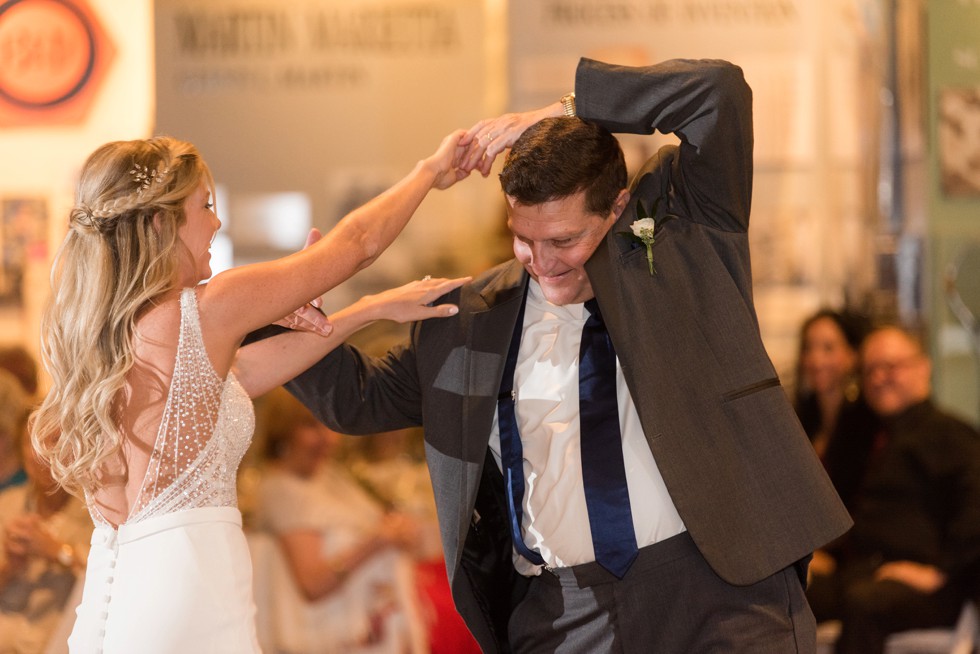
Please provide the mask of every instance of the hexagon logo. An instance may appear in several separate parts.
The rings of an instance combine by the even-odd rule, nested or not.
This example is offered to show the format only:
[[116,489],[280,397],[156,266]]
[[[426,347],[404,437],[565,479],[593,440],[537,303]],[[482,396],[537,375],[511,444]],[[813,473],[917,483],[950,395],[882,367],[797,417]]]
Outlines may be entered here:
[[83,0],[0,0],[0,127],[12,126],[77,124],[84,120],[115,54],[115,48],[94,13]]

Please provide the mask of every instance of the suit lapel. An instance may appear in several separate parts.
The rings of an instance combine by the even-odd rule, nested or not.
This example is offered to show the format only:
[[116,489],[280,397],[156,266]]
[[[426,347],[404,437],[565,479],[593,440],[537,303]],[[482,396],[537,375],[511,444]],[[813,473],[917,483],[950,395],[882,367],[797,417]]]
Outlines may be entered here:
[[[654,409],[657,399],[654,377],[648,374],[637,374],[656,361],[654,339],[647,338],[647,331],[638,327],[637,323],[644,320],[646,315],[645,289],[653,295],[657,280],[650,276],[642,246],[635,247],[630,239],[620,236],[622,232],[630,233],[630,224],[637,219],[636,203],[641,195],[637,192],[585,266],[588,275],[615,348],[629,389],[648,441],[659,433]],[[658,237],[664,235],[658,228]]]
[[460,499],[461,525],[468,524],[474,505],[488,445],[505,358],[519,310],[527,276],[521,264],[514,260],[504,266],[468,303],[469,320],[464,368],[467,392],[464,400],[461,421],[461,437],[466,444],[465,455],[468,461],[479,462],[475,474],[464,481],[461,490],[464,494]]
[[627,334],[626,322],[629,316],[622,308],[630,306],[621,302],[624,295],[622,284],[626,283],[631,271],[626,270],[622,261],[633,252],[632,242],[620,234],[631,231],[629,225],[637,218],[636,208],[637,196],[633,196],[626,208],[587,262],[585,268],[605,321],[616,346],[627,346],[621,337],[620,343],[615,342],[615,334]]
[[[462,420],[463,436],[475,445],[475,449],[466,448],[472,453],[478,454],[481,461],[488,441],[504,364],[504,356],[507,351],[518,312],[526,278],[526,274],[520,263],[515,260],[506,265],[480,292],[478,300],[474,301],[467,339],[467,358],[465,369],[468,376],[467,387],[470,391],[466,396],[471,400],[465,404]],[[492,395],[492,401],[485,401],[488,395]]]

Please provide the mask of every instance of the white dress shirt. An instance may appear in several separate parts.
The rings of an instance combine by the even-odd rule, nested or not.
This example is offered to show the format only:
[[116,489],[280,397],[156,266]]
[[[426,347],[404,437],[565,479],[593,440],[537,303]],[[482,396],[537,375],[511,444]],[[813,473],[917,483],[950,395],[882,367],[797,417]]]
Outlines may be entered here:
[[[529,288],[514,382],[516,397],[515,415],[523,447],[525,486],[522,526],[527,547],[538,550],[548,567],[564,567],[595,561],[582,477],[579,414],[579,352],[582,328],[589,315],[583,304],[553,305],[545,299],[538,284],[532,278]],[[626,475],[637,545],[641,548],[683,532],[685,527],[674,506],[649,448],[617,357],[617,397]],[[526,575],[540,574],[540,569],[514,550],[514,563],[518,571]],[[501,464],[499,430],[495,413],[490,440],[490,446],[499,468]]]

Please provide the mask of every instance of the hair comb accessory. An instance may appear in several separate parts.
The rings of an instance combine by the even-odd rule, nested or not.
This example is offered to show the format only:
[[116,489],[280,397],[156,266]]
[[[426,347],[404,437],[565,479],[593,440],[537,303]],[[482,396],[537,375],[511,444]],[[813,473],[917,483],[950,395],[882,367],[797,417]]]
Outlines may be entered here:
[[168,167],[161,170],[155,168],[151,170],[146,166],[142,166],[135,162],[129,173],[138,186],[137,194],[140,194],[149,188],[152,183],[163,184],[165,180],[166,176],[169,172]]

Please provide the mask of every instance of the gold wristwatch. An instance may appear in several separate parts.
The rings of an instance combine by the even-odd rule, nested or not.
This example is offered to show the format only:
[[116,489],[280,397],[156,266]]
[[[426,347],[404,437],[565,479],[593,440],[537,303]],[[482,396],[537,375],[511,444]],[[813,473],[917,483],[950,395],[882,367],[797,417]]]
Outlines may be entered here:
[[572,92],[561,97],[560,101],[562,105],[565,116],[573,117],[576,115],[575,92]]

